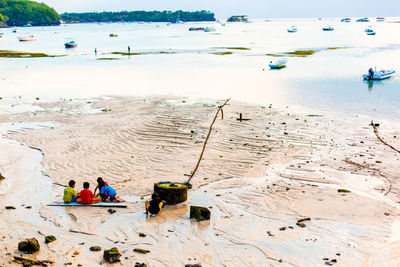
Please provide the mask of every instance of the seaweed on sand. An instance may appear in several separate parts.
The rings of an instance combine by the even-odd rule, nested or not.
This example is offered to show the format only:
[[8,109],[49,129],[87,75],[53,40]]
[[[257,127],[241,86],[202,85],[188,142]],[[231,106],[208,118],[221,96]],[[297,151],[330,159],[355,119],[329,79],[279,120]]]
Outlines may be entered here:
[[50,57],[57,57],[54,55],[49,55],[44,53],[30,52],[24,52],[8,50],[0,50],[0,59],[1,57],[6,58],[31,58]]

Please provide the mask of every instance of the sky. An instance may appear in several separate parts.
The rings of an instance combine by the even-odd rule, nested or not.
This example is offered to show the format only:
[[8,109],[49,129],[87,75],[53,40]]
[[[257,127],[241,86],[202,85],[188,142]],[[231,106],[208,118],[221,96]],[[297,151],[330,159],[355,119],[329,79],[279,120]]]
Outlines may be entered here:
[[292,17],[296,18],[317,17],[355,17],[400,16],[400,0],[385,0],[383,4],[375,0],[145,0],[58,0],[40,0],[54,8],[60,13],[67,12],[117,11],[152,10],[183,10],[187,11],[206,10],[214,12],[217,18],[225,18],[231,15],[249,15],[250,18],[283,18]]

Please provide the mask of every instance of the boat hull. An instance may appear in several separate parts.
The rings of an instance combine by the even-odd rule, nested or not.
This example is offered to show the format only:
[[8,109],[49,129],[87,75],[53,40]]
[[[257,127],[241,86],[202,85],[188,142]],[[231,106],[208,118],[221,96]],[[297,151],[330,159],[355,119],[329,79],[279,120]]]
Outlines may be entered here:
[[281,69],[286,67],[286,65],[280,64],[269,64],[269,67],[272,69]]
[[395,73],[395,71],[384,71],[386,72],[381,72],[374,74],[372,78],[367,74],[364,74],[363,76],[364,80],[384,80],[392,77]]

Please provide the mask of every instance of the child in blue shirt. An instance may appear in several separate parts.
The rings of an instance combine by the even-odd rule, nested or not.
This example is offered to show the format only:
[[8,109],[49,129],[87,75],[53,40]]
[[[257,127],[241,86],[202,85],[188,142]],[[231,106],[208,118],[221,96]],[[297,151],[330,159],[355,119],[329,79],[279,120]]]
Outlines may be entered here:
[[99,181],[100,195],[103,202],[108,201],[106,200],[112,201],[116,201],[116,197],[117,193],[116,192],[111,186],[107,185],[105,185],[104,181]]

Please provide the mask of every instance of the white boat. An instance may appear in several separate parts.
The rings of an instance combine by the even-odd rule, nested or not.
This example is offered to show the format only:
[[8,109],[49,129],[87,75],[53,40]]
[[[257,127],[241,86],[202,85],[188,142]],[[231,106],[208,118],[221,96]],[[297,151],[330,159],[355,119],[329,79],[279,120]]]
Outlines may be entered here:
[[391,77],[395,74],[395,71],[393,70],[379,70],[381,71],[377,71],[373,72],[372,78],[371,75],[368,73],[363,75],[364,80],[382,80],[387,79]]
[[280,69],[286,67],[286,64],[288,59],[286,58],[282,58],[273,63],[272,61],[270,62],[269,67],[272,69]]
[[33,41],[37,39],[32,35],[31,35],[27,37],[18,37],[18,40],[21,42],[29,41]]
[[366,28],[364,32],[368,35],[375,35],[376,33],[373,29],[369,28],[367,28],[367,30]]
[[298,31],[296,26],[290,26],[292,27],[286,30],[290,33],[294,33]]

